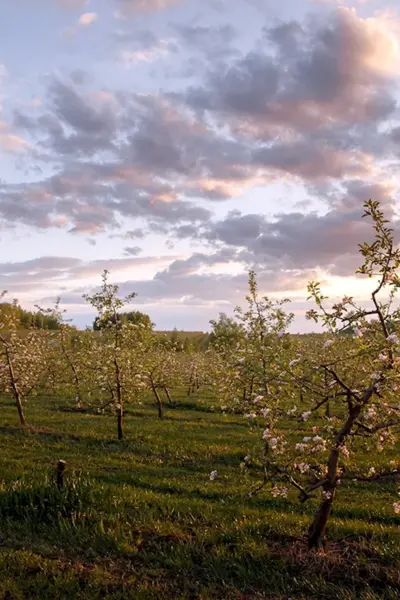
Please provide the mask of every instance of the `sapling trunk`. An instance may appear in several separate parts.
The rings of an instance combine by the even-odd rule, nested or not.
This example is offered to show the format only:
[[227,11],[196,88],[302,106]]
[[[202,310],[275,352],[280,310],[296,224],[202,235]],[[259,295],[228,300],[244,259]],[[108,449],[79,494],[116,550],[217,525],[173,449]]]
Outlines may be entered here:
[[366,390],[360,403],[349,407],[349,412],[346,420],[336,437],[328,459],[326,482],[323,487],[323,499],[315,515],[313,522],[309,528],[308,541],[309,548],[322,548],[325,544],[326,528],[332,508],[338,477],[338,468],[340,449],[351,431],[354,424],[361,412],[362,408],[368,401],[374,392],[376,387],[372,386]]
[[11,388],[13,392],[14,397],[18,413],[21,425],[26,426],[26,421],[23,409],[21,395],[16,381],[13,364],[8,347],[7,345],[5,349],[7,362],[10,378]]
[[123,433],[123,419],[124,413],[122,405],[118,405],[117,408],[117,424],[118,440],[122,440],[124,436]]
[[172,405],[173,403],[172,399],[169,392],[169,390],[165,385],[164,390],[166,395],[169,403]]
[[329,400],[326,404],[325,410],[325,414],[326,418],[330,419],[330,403]]
[[15,397],[16,404],[19,417],[21,425],[26,426],[26,421],[20,396],[19,394],[16,394]]
[[253,393],[254,381],[254,377],[252,377],[250,381],[250,389],[249,394],[250,392],[250,398],[252,397]]
[[153,383],[152,386],[152,390],[157,402],[158,414],[158,416],[161,420],[163,417],[163,410],[162,401],[159,394],[157,389],[155,385]]
[[334,496],[334,489],[329,492],[324,490],[325,497],[321,503],[316,514],[315,515],[314,520],[309,529],[308,538],[308,545],[309,549],[317,548],[316,549],[325,548],[326,542],[326,527],[332,509]]

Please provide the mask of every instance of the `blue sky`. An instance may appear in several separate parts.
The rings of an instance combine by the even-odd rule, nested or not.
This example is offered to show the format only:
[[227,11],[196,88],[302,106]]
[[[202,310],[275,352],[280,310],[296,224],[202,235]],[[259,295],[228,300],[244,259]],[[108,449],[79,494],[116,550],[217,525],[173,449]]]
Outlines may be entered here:
[[361,218],[363,202],[371,197],[380,200],[389,218],[397,221],[400,126],[398,99],[400,14],[394,1],[267,0],[16,0],[0,4],[0,286],[25,306],[48,305],[59,295],[77,324],[90,323],[91,314],[81,297],[98,283],[105,267],[124,292],[137,291],[136,307],[149,313],[159,328],[207,329],[209,320],[222,311],[229,313],[245,296],[248,269],[257,271],[260,290],[273,297],[290,297],[296,315],[295,330],[306,330],[310,325],[304,320],[306,285],[310,279],[320,279],[331,296],[368,293],[352,275],[359,262],[357,244],[370,234]]

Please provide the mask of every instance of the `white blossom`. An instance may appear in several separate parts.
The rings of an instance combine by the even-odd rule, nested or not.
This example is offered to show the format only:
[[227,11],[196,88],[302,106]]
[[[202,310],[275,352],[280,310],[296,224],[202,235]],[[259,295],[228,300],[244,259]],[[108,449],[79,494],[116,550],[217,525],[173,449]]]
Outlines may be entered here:
[[397,345],[399,344],[399,339],[396,333],[391,333],[387,338],[387,340],[390,344]]
[[307,412],[303,412],[301,416],[303,421],[304,421],[304,422],[308,420],[311,414],[311,411],[305,411]]
[[366,420],[370,420],[374,418],[376,414],[376,410],[373,407],[369,407],[364,416],[364,417]]
[[278,444],[278,439],[276,438],[271,438],[269,441],[269,445],[271,449],[276,449],[276,448]]
[[286,487],[282,487],[274,486],[273,490],[272,488],[272,493],[273,497],[286,497],[288,493],[288,488]]
[[309,471],[310,467],[310,465],[306,463],[302,462],[297,465],[297,467],[301,473],[305,473]]
[[304,443],[297,443],[295,446],[295,450],[301,452],[302,452],[308,448],[308,445]]
[[326,349],[330,347],[334,344],[334,341],[332,340],[328,340],[324,343],[323,348],[325,348]]
[[263,433],[262,438],[263,440],[267,440],[269,436],[270,432],[271,431],[267,428],[266,428]]
[[218,474],[217,470],[213,470],[210,474],[210,480],[213,481],[215,480]]
[[342,446],[341,450],[344,456],[347,457],[350,455],[350,452],[346,446]]

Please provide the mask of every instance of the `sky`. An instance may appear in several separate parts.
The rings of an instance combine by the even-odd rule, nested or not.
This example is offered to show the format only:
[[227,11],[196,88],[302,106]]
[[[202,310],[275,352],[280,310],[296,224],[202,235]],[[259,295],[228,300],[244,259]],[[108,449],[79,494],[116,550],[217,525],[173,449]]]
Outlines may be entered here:
[[148,312],[158,329],[208,330],[210,320],[244,302],[249,269],[256,271],[260,292],[272,298],[290,298],[295,331],[309,331],[312,326],[305,320],[307,283],[317,279],[332,299],[350,294],[365,300],[369,283],[353,276],[360,263],[357,244],[370,238],[370,227],[362,218],[364,200],[377,199],[397,230],[400,157],[400,8],[395,0],[57,0],[0,0],[0,289],[8,290],[8,299],[18,298],[23,308],[50,307],[58,296],[76,325],[89,325],[94,313],[81,296],[97,288],[104,268],[123,293],[137,292],[132,308]]

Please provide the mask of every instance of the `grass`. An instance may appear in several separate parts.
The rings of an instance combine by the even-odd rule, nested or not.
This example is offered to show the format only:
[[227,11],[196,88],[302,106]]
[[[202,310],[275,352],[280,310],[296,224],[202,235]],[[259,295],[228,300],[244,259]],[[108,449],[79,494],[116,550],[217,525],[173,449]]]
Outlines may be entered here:
[[[101,599],[191,599],[312,598],[353,599],[400,598],[400,518],[392,513],[394,484],[359,485],[340,491],[329,528],[330,544],[325,554],[307,552],[304,538],[315,504],[300,505],[295,496],[275,499],[263,493],[249,500],[246,493],[259,475],[251,470],[244,476],[238,466],[255,441],[242,417],[223,416],[208,409],[213,400],[205,397],[202,403],[182,397],[176,408],[167,408],[165,420],[159,421],[152,403],[128,409],[124,442],[115,441],[115,420],[110,416],[73,412],[61,399],[39,398],[30,401],[26,411],[30,426],[25,432],[17,425],[15,408],[8,399],[0,399],[0,599]],[[66,486],[58,492],[53,476],[58,459],[67,461]],[[217,468],[219,477],[211,483],[208,473]]]

